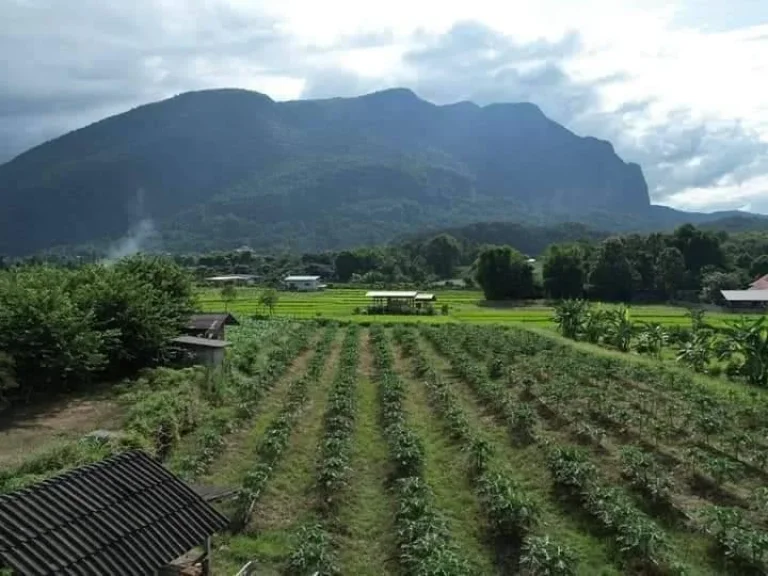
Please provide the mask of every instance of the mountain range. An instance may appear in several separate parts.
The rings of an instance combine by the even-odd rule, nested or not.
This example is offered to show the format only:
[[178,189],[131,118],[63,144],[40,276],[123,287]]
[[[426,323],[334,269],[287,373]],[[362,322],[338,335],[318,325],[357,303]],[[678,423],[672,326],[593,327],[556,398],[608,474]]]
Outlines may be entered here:
[[[570,221],[609,231],[667,229],[684,222],[700,223],[725,218],[740,218],[742,213],[695,214],[652,205],[640,165],[622,161],[609,142],[577,135],[548,118],[532,103],[514,103],[479,106],[468,102],[439,106],[421,99],[408,89],[393,89],[358,97],[276,102],[262,94],[235,88],[186,93],[105,119],[33,148],[0,167],[0,254],[22,255],[58,246],[110,243],[140,224],[153,223],[156,239],[166,251],[199,251],[248,245],[256,249],[314,251],[385,242],[426,228],[435,229],[491,220],[540,225]],[[764,226],[763,219],[750,219],[739,224]]]

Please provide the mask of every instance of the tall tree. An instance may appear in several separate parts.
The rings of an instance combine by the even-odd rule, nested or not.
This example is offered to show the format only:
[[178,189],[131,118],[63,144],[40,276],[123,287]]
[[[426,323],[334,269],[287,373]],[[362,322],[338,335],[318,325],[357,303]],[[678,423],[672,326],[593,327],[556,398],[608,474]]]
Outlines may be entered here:
[[459,262],[461,255],[461,248],[458,242],[454,237],[447,234],[440,234],[427,241],[424,246],[424,250],[426,262],[437,275],[442,278],[452,278],[456,266]]
[[672,297],[675,291],[679,289],[684,284],[686,271],[684,258],[680,250],[674,247],[668,247],[663,250],[659,256],[656,266],[657,286],[663,290],[667,297]]
[[237,297],[237,291],[234,285],[228,282],[220,289],[220,294],[221,298],[224,303],[225,307],[225,312],[228,311],[229,304],[233,302]]
[[279,300],[279,296],[278,292],[274,289],[270,288],[265,290],[260,294],[259,299],[259,304],[267,308],[271,317],[274,313],[274,310]]
[[580,298],[583,294],[586,277],[582,250],[576,245],[551,245],[544,255],[542,271],[544,287],[545,292],[549,297],[557,299]]
[[592,295],[606,301],[631,301],[633,285],[633,272],[632,267],[627,257],[624,244],[621,238],[613,237],[602,242],[597,252],[589,277],[589,287]]
[[521,253],[507,246],[502,247],[489,247],[480,252],[476,266],[476,277],[478,284],[482,287],[486,300],[524,299],[530,296],[533,290],[533,269]]
[[686,224],[677,228],[671,238],[672,245],[679,249],[684,258],[686,268],[693,279],[698,277],[704,267],[709,266],[718,268],[724,267],[726,262],[725,254],[722,248],[722,240],[717,234],[701,230],[690,224]]

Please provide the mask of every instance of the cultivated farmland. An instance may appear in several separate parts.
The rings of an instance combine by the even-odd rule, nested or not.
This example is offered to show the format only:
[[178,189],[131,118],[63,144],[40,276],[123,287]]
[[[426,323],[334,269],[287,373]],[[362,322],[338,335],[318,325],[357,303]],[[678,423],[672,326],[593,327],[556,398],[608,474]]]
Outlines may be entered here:
[[241,492],[226,507],[233,530],[214,541],[214,569],[216,574],[233,574],[248,561],[255,561],[260,574],[556,574],[765,574],[768,567],[768,399],[764,393],[632,358],[617,357],[520,328],[450,323],[339,325],[329,321],[247,321],[229,333],[234,343],[227,372],[218,376],[195,370],[154,372],[111,401],[122,407],[121,439],[61,443],[0,472],[0,491],[7,491],[129,446],[143,445],[189,482],[236,488]]
[[[368,316],[354,313],[356,309],[363,310],[371,303],[365,296],[367,290],[347,289],[332,289],[321,292],[280,292],[275,315],[294,318],[329,318],[352,321],[398,323],[406,321],[438,323],[444,322],[491,323],[521,323],[527,325],[553,329],[554,308],[543,304],[517,305],[513,303],[484,303],[482,292],[470,290],[442,290],[434,291],[437,297],[435,316]],[[685,308],[661,305],[636,305],[631,308],[633,322],[659,323],[665,326],[690,326],[690,319]],[[263,314],[267,312],[258,302],[262,288],[238,288],[235,300],[227,304],[229,311],[245,315]],[[225,306],[219,289],[201,289],[198,293],[199,304],[205,311],[221,311]],[[737,314],[714,312],[707,318],[712,324],[719,325],[738,318]],[[444,304],[448,306],[448,314],[443,316],[440,309]],[[615,306],[608,304],[603,304],[607,309]]]

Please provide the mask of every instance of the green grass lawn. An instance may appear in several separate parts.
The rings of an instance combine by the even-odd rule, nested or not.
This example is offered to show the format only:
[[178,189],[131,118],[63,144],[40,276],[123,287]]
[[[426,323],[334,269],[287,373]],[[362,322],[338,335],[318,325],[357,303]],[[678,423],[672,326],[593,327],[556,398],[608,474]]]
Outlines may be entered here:
[[[482,292],[466,290],[436,290],[437,302],[435,306],[438,314],[434,316],[370,316],[354,313],[356,308],[365,309],[369,302],[365,295],[366,289],[332,289],[313,293],[279,292],[279,302],[275,311],[275,315],[302,318],[314,318],[319,317],[348,320],[387,322],[419,321],[440,322],[497,323],[521,323],[544,327],[553,326],[553,308],[542,304],[484,303]],[[690,325],[685,308],[662,305],[638,305],[631,307],[631,315],[635,322],[657,322],[664,325]],[[261,288],[238,288],[236,300],[228,305],[229,312],[248,315],[263,312],[258,303]],[[226,308],[217,289],[201,289],[198,294],[200,307],[205,311],[220,311]],[[713,312],[708,315],[708,321],[716,324],[739,317],[734,314]],[[449,314],[445,316],[439,314],[442,304],[449,305]]]

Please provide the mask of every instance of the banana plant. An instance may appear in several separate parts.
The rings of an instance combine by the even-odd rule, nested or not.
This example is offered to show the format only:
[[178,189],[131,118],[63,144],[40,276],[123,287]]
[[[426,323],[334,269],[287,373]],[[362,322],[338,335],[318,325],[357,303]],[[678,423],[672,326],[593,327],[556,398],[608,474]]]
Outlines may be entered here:
[[720,358],[735,361],[739,372],[750,384],[757,386],[764,387],[768,386],[768,325],[764,316],[754,319],[742,318],[731,323],[722,329],[722,336],[720,354]]

